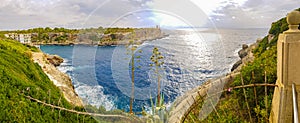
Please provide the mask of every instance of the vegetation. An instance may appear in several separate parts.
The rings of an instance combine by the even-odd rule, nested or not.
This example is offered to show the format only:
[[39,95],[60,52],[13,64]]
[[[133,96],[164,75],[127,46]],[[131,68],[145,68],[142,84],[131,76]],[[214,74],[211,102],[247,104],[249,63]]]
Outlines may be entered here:
[[92,117],[82,115],[78,116],[74,114],[62,111],[54,110],[52,108],[41,105],[28,99],[26,99],[24,95],[30,96],[44,101],[48,103],[58,105],[66,108],[80,110],[78,111],[83,111],[83,107],[74,107],[63,98],[61,98],[62,94],[58,88],[53,84],[43,72],[38,64],[34,63],[31,59],[31,51],[37,51],[37,49],[33,47],[27,46],[22,45],[14,41],[9,40],[5,39],[1,39],[0,42],[0,104],[1,102],[0,109],[0,120],[4,122],[75,122],[79,121],[96,122]]
[[3,31],[0,33],[5,34],[9,33],[26,34],[31,34],[31,41],[34,43],[64,43],[67,41],[73,41],[76,36],[77,33],[79,33],[79,30],[75,29],[57,28],[53,28],[53,29],[49,27],[43,28],[39,27],[41,28],[36,28],[25,30],[7,31]]
[[121,28],[115,27],[117,28],[109,28],[105,29],[104,34],[108,34],[121,33],[132,32],[135,30],[132,28]]
[[167,119],[168,113],[164,104],[164,96],[162,93],[160,88],[161,84],[160,83],[161,73],[162,68],[159,68],[164,64],[163,60],[164,58],[159,51],[157,47],[154,47],[152,51],[152,55],[150,58],[151,62],[150,66],[153,67],[154,73],[155,73],[158,84],[157,97],[155,97],[155,101],[154,103],[150,94],[151,111],[151,114],[148,114],[143,108],[142,115],[147,117],[147,122],[153,122],[158,123],[163,122],[167,122]]
[[[235,89],[231,91],[223,93],[220,101],[216,107],[217,110],[211,113],[205,120],[201,121],[198,120],[199,112],[201,109],[201,102],[187,116],[185,122],[191,122],[196,120],[196,122],[268,122],[271,107],[271,103],[274,89],[274,87],[251,87],[253,88]],[[274,38],[270,41],[268,41],[268,36],[264,37],[262,41],[258,45],[258,46],[253,52],[255,57],[254,61],[247,64],[242,67],[240,76],[235,78],[233,82],[228,84],[227,86],[234,87],[234,86],[263,83],[275,84],[277,78],[276,74],[277,68],[277,41],[279,34],[288,29],[288,25],[285,18],[283,18],[273,23],[269,31],[270,34],[274,35]]]
[[151,112],[149,115],[143,108],[142,114],[145,118],[147,122],[148,123],[163,123],[167,122],[168,114],[167,110],[164,104],[164,95],[162,95],[160,100],[161,100],[160,104],[158,104],[158,100],[156,96],[155,100],[155,104],[153,101],[153,99],[150,94],[151,111]]
[[157,90],[158,88],[157,93],[157,105],[155,106],[159,107],[161,106],[160,103],[161,105],[160,98],[161,100],[160,94],[161,96],[161,85],[160,81],[161,75],[160,76],[161,69],[160,67],[164,64],[163,59],[164,58],[158,50],[158,49],[159,48],[155,47],[154,46],[152,55],[150,59],[150,60],[154,63],[149,65],[155,67],[154,70],[155,68],[155,72],[157,79],[158,86]]
[[[62,93],[48,78],[39,65],[31,60],[31,52],[36,52],[40,50],[36,48],[28,45],[24,45],[12,40],[2,38],[0,40],[0,109],[0,121],[3,122],[98,122],[124,122],[124,118],[114,118],[96,117],[95,116],[96,120],[92,117],[88,115],[77,114],[73,112],[69,112],[64,110],[59,110],[52,107],[41,104],[26,97],[27,96],[37,99],[49,104],[61,107],[72,110],[76,110],[78,111],[85,112],[84,107],[76,107],[72,105],[64,98]],[[96,108],[92,106],[87,106],[86,108],[89,112],[107,114],[122,114],[122,112],[118,110],[111,111],[107,111],[102,107]]]
[[[127,49],[127,54],[130,55],[130,60],[129,65],[131,66],[130,71],[131,69],[131,83],[132,85],[131,90],[130,105],[130,109],[129,113],[132,114],[133,114],[133,110],[131,109],[133,109],[134,95],[134,87],[135,79],[134,81],[135,75],[135,68],[136,70],[135,61],[136,63],[135,59],[139,59],[140,57],[141,56],[136,56],[136,51],[138,47],[135,43],[135,39],[133,35],[132,38],[129,42],[126,47]],[[139,50],[140,53],[143,51]]]
[[91,40],[97,42],[101,41],[102,39],[103,34],[110,34],[112,38],[112,40],[118,40],[113,38],[116,37],[118,33],[122,33],[133,32],[135,28],[105,28],[101,27],[95,28],[79,29],[81,30],[76,29],[56,28],[52,28],[48,27],[44,28],[38,27],[40,28],[35,28],[26,30],[6,31],[2,31],[0,32],[1,36],[8,33],[27,34],[31,34],[31,39],[32,43],[42,44],[43,43],[49,44],[50,43],[58,44],[65,43],[74,43],[75,39],[78,38],[84,40]]

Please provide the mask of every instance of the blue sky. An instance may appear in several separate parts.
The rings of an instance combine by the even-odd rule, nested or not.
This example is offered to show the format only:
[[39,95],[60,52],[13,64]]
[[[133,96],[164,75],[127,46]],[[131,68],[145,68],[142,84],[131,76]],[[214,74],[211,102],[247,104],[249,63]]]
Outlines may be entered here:
[[0,30],[15,29],[24,29],[36,27],[57,27],[76,28],[97,27],[102,26],[107,27],[111,26],[134,27],[147,27],[157,25],[164,27],[179,26],[199,26],[208,27],[214,25],[220,28],[268,28],[273,21],[285,16],[288,12],[300,7],[300,0],[209,0],[211,1],[203,0],[84,0],[86,1],[78,0],[1,0],[0,11]]

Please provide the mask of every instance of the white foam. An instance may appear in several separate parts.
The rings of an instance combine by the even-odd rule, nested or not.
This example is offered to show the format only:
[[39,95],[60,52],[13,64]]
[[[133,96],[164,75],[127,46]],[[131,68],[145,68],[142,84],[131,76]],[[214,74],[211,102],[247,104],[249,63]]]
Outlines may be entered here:
[[99,85],[91,86],[83,84],[81,84],[76,86],[75,90],[80,97],[85,101],[83,102],[97,107],[98,108],[99,106],[103,106],[107,109],[105,110],[111,110],[116,109],[114,105],[114,104],[113,100],[109,99],[110,95],[105,95],[103,92],[103,87]]

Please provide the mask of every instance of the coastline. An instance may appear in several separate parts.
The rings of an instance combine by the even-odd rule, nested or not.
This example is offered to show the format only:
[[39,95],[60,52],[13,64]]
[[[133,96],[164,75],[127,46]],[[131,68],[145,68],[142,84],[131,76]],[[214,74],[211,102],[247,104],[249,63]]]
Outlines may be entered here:
[[60,89],[64,96],[66,100],[75,106],[83,106],[83,103],[81,99],[77,94],[74,89],[74,87],[70,78],[68,75],[60,71],[56,68],[54,64],[50,63],[49,59],[47,59],[47,54],[45,54],[42,52],[32,52],[32,58],[35,63],[36,63],[41,67],[44,72],[53,83],[55,85]]
[[[32,58],[35,63],[38,63],[44,72],[53,83],[55,85],[59,88],[64,95],[65,99],[72,104],[76,106],[82,106],[84,105],[82,100],[81,99],[75,91],[75,90],[70,77],[66,74],[61,71],[60,71],[55,67],[60,65],[60,63],[54,63],[58,61],[53,62],[53,58],[56,60],[61,57],[57,55],[49,55],[41,51],[42,52],[32,52]],[[40,45],[59,46],[71,46],[75,45],[94,46],[100,46],[98,47],[107,46],[116,46],[114,45],[98,45],[100,44],[95,45],[87,43],[80,42],[76,43],[48,43],[30,44],[34,46]],[[140,40],[141,44],[145,42],[146,41],[151,41],[164,38],[170,35],[162,35],[162,36],[151,38],[153,39],[148,39]],[[125,44],[116,44],[119,45],[127,45]],[[50,60],[49,57],[52,57]]]
[[[170,118],[169,116],[168,122],[182,122],[180,118],[186,115],[186,114],[198,100],[204,100],[205,101],[203,105],[207,107],[203,110],[210,111],[208,110],[213,110],[211,106],[212,102],[211,101],[207,102],[205,95],[214,95],[213,97],[209,97],[214,99],[219,100],[219,96],[223,93],[215,92],[218,91],[222,91],[229,88],[229,84],[233,82],[235,77],[236,77],[241,74],[240,73],[242,66],[248,63],[253,61],[255,57],[254,57],[252,52],[258,45],[262,40],[263,39],[257,39],[257,41],[249,46],[245,44],[243,44],[241,49],[239,50],[238,54],[240,59],[234,63],[232,67],[230,72],[225,75],[220,77],[207,80],[207,81],[200,85],[186,92],[175,100],[169,113]],[[204,111],[202,115],[205,116],[207,112]],[[213,103],[215,103],[219,102],[214,100],[215,102]],[[201,99],[201,97],[204,97],[204,99]]]
[[[41,45],[58,46],[70,46],[77,45],[94,46],[114,46],[123,45],[127,45],[129,44],[129,40],[119,40],[117,41],[112,41],[101,43],[95,43],[79,42],[74,42],[58,43],[32,43],[29,45]],[[152,41],[165,38],[169,36],[168,34],[162,34],[162,35],[151,38],[142,39],[135,41],[135,44],[141,44],[147,41]]]

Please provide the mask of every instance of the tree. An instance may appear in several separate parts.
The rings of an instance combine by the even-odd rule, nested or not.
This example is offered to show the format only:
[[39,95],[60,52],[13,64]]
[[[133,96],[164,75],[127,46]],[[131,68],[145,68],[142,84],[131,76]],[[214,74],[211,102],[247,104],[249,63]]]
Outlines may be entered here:
[[160,89],[161,91],[161,85],[160,81],[161,75],[160,76],[161,67],[164,63],[163,60],[164,58],[158,50],[158,49],[159,48],[155,47],[154,46],[153,50],[152,54],[153,53],[150,59],[153,63],[149,65],[152,67],[155,67],[155,73],[157,77],[158,86],[157,89],[158,87],[157,94],[157,107],[159,107],[161,103],[160,100],[161,98],[160,93],[161,95]]
[[45,32],[52,32],[52,29],[50,27],[46,27],[45,30]]

